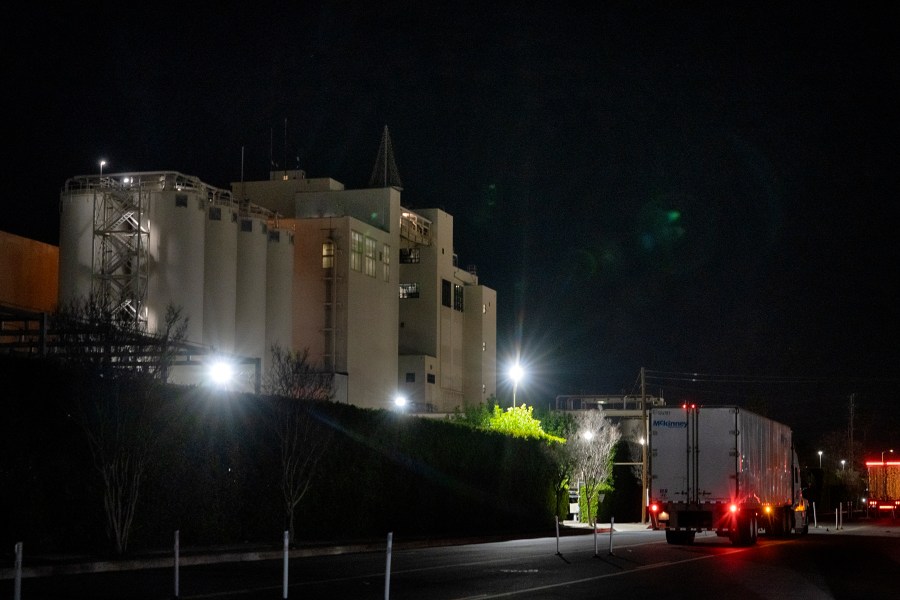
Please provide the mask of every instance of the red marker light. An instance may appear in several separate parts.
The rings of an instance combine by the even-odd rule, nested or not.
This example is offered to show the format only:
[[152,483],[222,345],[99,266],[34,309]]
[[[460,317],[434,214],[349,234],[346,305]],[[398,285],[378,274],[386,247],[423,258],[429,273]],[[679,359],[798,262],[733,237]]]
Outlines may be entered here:
[[729,507],[729,511],[732,513],[734,513],[738,512],[738,506],[735,504],[731,504]]
[[651,512],[658,512],[659,508],[657,504],[655,503],[654,503],[650,505],[650,508]]

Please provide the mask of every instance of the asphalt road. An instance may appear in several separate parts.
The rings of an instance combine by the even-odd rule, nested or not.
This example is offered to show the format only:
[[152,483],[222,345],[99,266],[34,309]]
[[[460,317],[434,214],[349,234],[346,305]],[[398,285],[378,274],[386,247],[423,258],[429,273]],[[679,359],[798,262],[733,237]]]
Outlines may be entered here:
[[[307,600],[320,598],[471,600],[491,598],[558,599],[572,600],[602,598],[758,599],[763,598],[877,600],[896,597],[900,549],[900,521],[845,523],[841,529],[821,523],[806,536],[772,539],[761,536],[756,547],[738,548],[712,534],[699,535],[692,546],[666,545],[663,532],[636,527],[593,535],[588,529],[577,535],[436,547],[382,549],[373,551],[294,558],[288,561],[287,588],[284,584],[284,561],[275,559],[191,565],[179,569],[179,598],[256,599],[298,598]],[[21,599],[110,599],[161,600],[175,596],[174,568],[170,567],[22,579]],[[0,581],[0,598],[12,598],[12,580]]]

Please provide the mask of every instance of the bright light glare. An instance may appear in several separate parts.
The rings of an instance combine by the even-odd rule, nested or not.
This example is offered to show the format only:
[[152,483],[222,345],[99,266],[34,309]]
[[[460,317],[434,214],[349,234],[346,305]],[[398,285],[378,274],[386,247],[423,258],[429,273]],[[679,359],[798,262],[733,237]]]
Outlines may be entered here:
[[229,383],[233,376],[232,364],[222,360],[217,360],[210,366],[209,373],[210,379],[217,385],[223,386]]
[[397,395],[394,400],[395,405],[400,408],[404,408],[407,404],[407,400],[405,396],[401,395]]
[[524,371],[522,367],[519,363],[514,363],[509,369],[508,373],[511,380],[516,384],[524,377]]

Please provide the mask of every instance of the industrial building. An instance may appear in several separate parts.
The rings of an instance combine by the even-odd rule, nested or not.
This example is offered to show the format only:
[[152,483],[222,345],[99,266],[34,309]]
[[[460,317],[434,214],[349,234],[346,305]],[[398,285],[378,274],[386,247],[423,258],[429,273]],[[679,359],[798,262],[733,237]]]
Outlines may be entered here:
[[[496,291],[479,283],[475,267],[460,268],[453,246],[453,217],[440,209],[410,210],[401,206],[401,189],[386,127],[370,187],[351,190],[331,178],[308,178],[302,169],[271,170],[268,181],[234,181],[230,190],[218,189],[177,171],[117,173],[73,177],[65,183],[60,200],[59,306],[87,297],[104,298],[110,312],[155,332],[168,306],[179,307],[188,321],[187,341],[247,365],[255,364],[265,377],[273,345],[307,354],[314,368],[333,374],[334,400],[368,408],[394,408],[397,396],[406,398],[409,412],[443,414],[488,401],[496,394]],[[200,367],[185,367],[170,374],[170,382],[194,384],[203,376]],[[245,369],[238,385],[250,385],[252,374]]]

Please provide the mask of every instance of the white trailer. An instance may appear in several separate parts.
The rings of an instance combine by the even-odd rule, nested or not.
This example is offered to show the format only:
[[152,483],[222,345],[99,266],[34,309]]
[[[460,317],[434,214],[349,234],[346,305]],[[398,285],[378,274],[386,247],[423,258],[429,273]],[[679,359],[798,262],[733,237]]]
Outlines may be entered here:
[[669,544],[692,544],[697,532],[710,531],[729,538],[735,545],[753,545],[761,527],[767,535],[778,536],[808,532],[808,503],[802,496],[798,460],[792,444],[792,432],[787,426],[746,410],[732,406],[690,406],[654,408],[650,410],[650,462],[649,511],[654,527],[665,529]]

